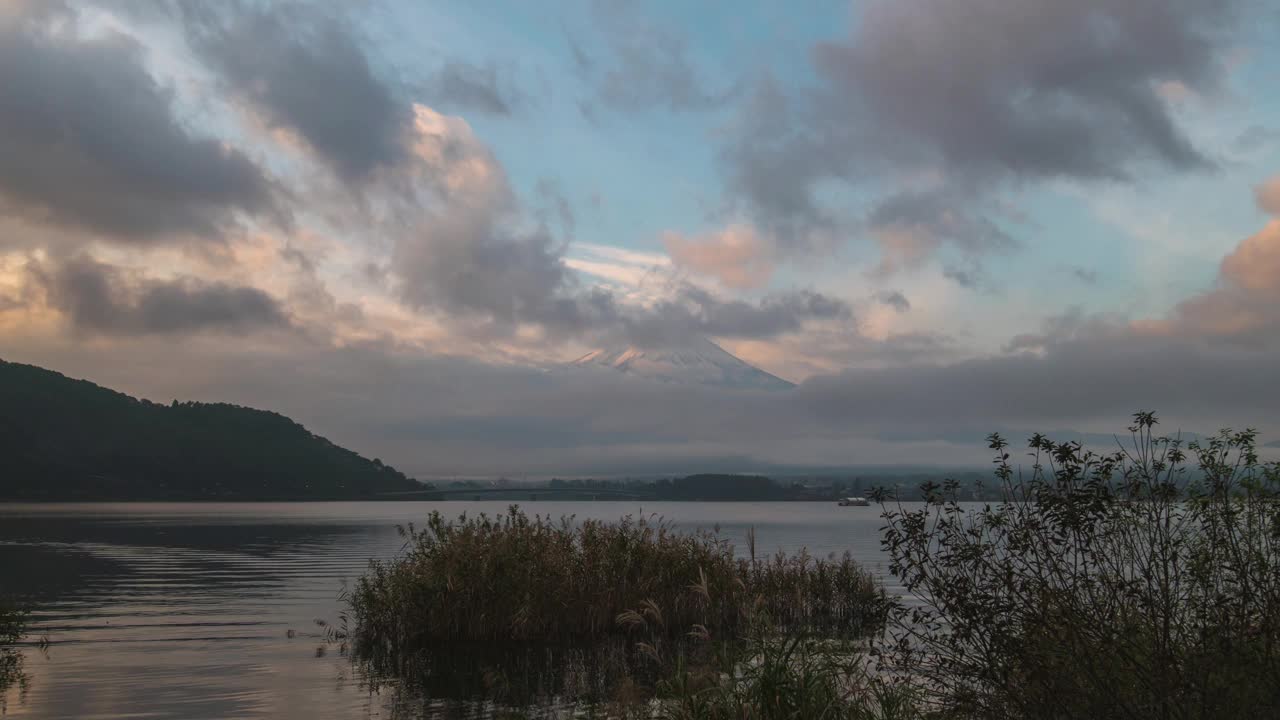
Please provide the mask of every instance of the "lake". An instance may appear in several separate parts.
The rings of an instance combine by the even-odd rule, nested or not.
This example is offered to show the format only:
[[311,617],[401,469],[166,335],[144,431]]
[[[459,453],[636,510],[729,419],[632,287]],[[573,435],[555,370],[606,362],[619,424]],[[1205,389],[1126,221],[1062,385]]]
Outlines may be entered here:
[[[445,502],[0,505],[0,591],[32,606],[31,640],[47,637],[48,648],[25,647],[28,687],[8,690],[3,702],[5,717],[102,719],[129,718],[410,718],[424,715],[422,707],[396,707],[396,697],[367,690],[315,621],[337,622],[344,584],[360,576],[371,558],[392,559],[403,545],[396,526],[422,520],[434,509],[448,515],[505,512],[509,502]],[[532,502],[521,506],[532,514],[613,520],[629,513],[660,516],[682,528],[717,528],[745,555],[747,530],[755,528],[759,554],[807,548],[815,556],[847,551],[875,573],[884,576],[878,507],[838,507],[833,503]]]

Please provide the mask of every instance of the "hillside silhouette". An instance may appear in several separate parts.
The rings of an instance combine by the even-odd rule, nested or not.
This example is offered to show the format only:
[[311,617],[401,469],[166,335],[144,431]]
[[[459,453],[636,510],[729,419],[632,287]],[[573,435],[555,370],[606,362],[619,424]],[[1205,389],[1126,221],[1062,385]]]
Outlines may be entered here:
[[379,460],[371,460],[312,433],[289,418],[276,413],[222,403],[176,402],[164,406],[38,367],[0,360],[0,498],[42,500],[168,500],[356,499],[425,487]]

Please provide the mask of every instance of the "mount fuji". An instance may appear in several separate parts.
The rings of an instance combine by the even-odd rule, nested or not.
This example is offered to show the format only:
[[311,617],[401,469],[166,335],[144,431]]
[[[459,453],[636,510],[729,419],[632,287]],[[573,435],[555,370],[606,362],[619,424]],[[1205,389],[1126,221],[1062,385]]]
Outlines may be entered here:
[[736,389],[783,390],[794,388],[794,384],[747,363],[705,337],[698,337],[677,344],[654,348],[633,346],[595,350],[574,361],[571,366],[579,368],[606,368],[632,376],[671,383],[705,385]]

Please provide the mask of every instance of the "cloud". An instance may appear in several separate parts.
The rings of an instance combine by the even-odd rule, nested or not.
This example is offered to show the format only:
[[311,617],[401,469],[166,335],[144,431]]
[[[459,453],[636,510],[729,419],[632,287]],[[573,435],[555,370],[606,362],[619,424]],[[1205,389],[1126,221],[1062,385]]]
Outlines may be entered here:
[[1240,152],[1252,152],[1263,148],[1280,139],[1280,130],[1259,125],[1251,125],[1242,132],[1234,141],[1233,148]]
[[906,312],[910,310],[911,305],[907,297],[899,291],[886,291],[878,293],[876,297],[877,301],[891,307],[898,312]]
[[1078,331],[1076,336],[1054,340],[1039,353],[1018,353],[985,357],[943,365],[874,368],[813,379],[802,386],[819,413],[838,424],[862,417],[868,407],[886,408],[884,425],[913,425],[952,428],[952,433],[966,427],[976,435],[982,427],[1051,428],[1066,424],[1103,429],[1120,425],[1118,420],[1139,409],[1155,408],[1175,431],[1179,427],[1213,430],[1224,425],[1280,428],[1275,384],[1267,380],[1268,366],[1280,359],[1274,351],[1253,351],[1217,345],[1190,338],[1147,336],[1113,330],[1098,334]]
[[1280,217],[1280,175],[1279,175],[1258,186],[1255,190],[1255,197],[1258,207],[1265,212],[1275,216]]
[[[811,49],[818,84],[785,91],[771,77],[762,78],[728,134],[722,153],[731,203],[770,236],[783,254],[824,252],[860,232],[860,219],[842,214],[851,197],[871,204],[871,235],[900,259],[927,258],[947,244],[978,255],[1009,248],[1011,241],[983,209],[993,196],[1028,182],[1057,180],[1124,181],[1149,168],[1166,168],[1181,172],[1212,169],[1217,162],[1188,135],[1162,88],[1176,84],[1206,98],[1222,91],[1224,58],[1232,43],[1236,3],[1211,0],[1083,0],[1079,2],[1032,0],[1012,5],[1006,0],[877,0],[861,5],[848,40],[820,42]],[[910,188],[927,178],[937,201],[946,196],[953,223],[921,222],[912,233],[884,223],[885,208],[927,199],[919,190],[879,199],[865,179],[891,177]]]
[[441,107],[475,111],[506,116],[511,114],[515,99],[514,91],[501,87],[498,71],[495,65],[480,66],[457,60],[449,60],[426,81],[424,91],[433,102]]
[[241,215],[280,220],[283,216],[274,184],[247,155],[212,138],[197,135],[177,118],[171,90],[161,85],[144,67],[144,49],[131,37],[108,30],[89,36],[79,30],[74,13],[54,13],[50,8],[28,14],[19,11],[0,14],[0,140],[0,209],[30,220],[88,232],[125,244],[154,244],[178,237],[218,242]]
[[412,213],[397,228],[391,268],[397,278],[400,295],[409,305],[477,319],[499,332],[512,332],[522,323],[536,324],[557,332],[580,332],[602,316],[613,316],[612,298],[605,294],[577,294],[576,278],[563,261],[564,247],[555,240],[545,226],[527,227],[502,167],[464,120],[415,105],[413,180],[415,184]]
[[1170,319],[1145,323],[1141,326],[1150,332],[1217,337],[1251,345],[1273,344],[1280,339],[1280,219],[1273,219],[1260,231],[1241,242],[1221,263],[1215,288],[1179,303]]
[[287,315],[274,298],[259,289],[216,283],[204,283],[193,279],[157,280],[137,276],[82,255],[67,260],[48,270],[40,269],[36,271],[47,292],[49,305],[64,313],[78,330],[109,335],[167,335],[204,331],[243,333],[258,329],[286,327],[289,323]]
[[[967,268],[949,264],[950,265],[944,265],[941,272],[943,277],[953,281],[962,287],[970,289],[975,289],[982,286],[982,277],[978,270],[971,268]],[[890,265],[890,270],[894,267]]]
[[589,79],[594,89],[594,101],[615,111],[640,112],[658,108],[674,111],[698,111],[712,109],[723,105],[738,93],[735,83],[718,87],[706,77],[689,57],[687,45],[683,37],[671,29],[641,16],[631,3],[603,0],[593,3],[592,16],[597,34],[606,45],[598,54],[590,54],[573,36],[568,39],[577,70]]
[[841,300],[811,291],[789,292],[768,296],[756,303],[739,300],[724,300],[695,285],[683,284],[677,290],[673,298],[662,301],[649,308],[626,310],[620,320],[630,342],[643,346],[678,344],[685,337],[691,334],[721,338],[754,339],[770,338],[799,331],[812,321],[835,321],[847,323],[852,330],[852,312],[848,304]]
[[354,31],[353,21],[332,8],[318,5],[180,4],[189,42],[237,96],[262,115],[270,126],[296,132],[343,180],[361,181],[378,169],[393,166],[406,157],[406,142],[413,118],[407,103],[401,100],[392,86],[378,75]]
[[693,334],[721,337],[768,337],[799,330],[807,322],[847,318],[850,309],[843,302],[812,292],[783,293],[755,302],[725,299],[687,282],[670,282],[654,303],[629,303],[604,286],[584,286],[570,265],[624,280],[638,271],[635,263],[651,257],[617,250],[606,262],[566,258],[568,244],[557,240],[545,223],[530,224],[511,189],[504,170],[464,120],[417,105],[414,140],[413,191],[408,215],[397,215],[389,231],[396,237],[390,268],[402,299],[413,307],[469,324],[469,331],[511,336],[525,327],[534,327],[553,339],[622,340],[650,346]]
[[717,232],[710,232],[698,237],[688,237],[679,233],[669,232],[664,235],[663,240],[668,252],[676,265],[697,273],[714,277],[727,287],[742,290],[762,287],[767,283],[774,269],[770,246],[750,225],[735,224]]
[[932,256],[941,245],[948,244],[956,248],[973,263],[986,254],[1012,250],[1020,245],[998,225],[987,217],[973,212],[975,201],[957,197],[948,191],[903,191],[885,199],[873,209],[868,219],[870,233],[880,243],[882,251],[881,271],[888,271],[915,266]]
[[1207,168],[1214,163],[1183,134],[1159,88],[1173,81],[1199,93],[1217,90],[1231,3],[1203,0],[1086,0],[1071,3],[1037,0],[1012,9],[1006,1],[883,0],[867,5],[849,42],[824,42],[815,47],[815,64],[829,84],[825,107],[843,121],[865,122],[888,149],[907,157],[922,152],[925,160],[979,175],[1011,173],[1026,177],[1127,178],[1135,163],[1152,158],[1178,170]]
[[1076,279],[1085,284],[1092,286],[1097,285],[1100,279],[1099,273],[1097,270],[1079,266],[1068,266],[1063,269]]
[[1260,209],[1277,214],[1259,231],[1241,241],[1220,263],[1213,287],[1179,302],[1165,318],[1137,321],[1132,328],[1143,334],[1200,338],[1256,347],[1277,345],[1280,340],[1280,203],[1280,179],[1273,179],[1255,188],[1254,195]]
[[564,261],[567,267],[588,277],[610,284],[623,294],[648,296],[656,290],[660,290],[670,275],[671,259],[667,254],[631,250],[593,243],[575,242],[569,247]]
[[[981,438],[990,430],[1113,429],[1142,406],[1160,410],[1170,428],[1254,424],[1280,431],[1280,396],[1272,379],[1280,357],[1280,217],[1243,242],[1223,261],[1214,284],[1153,322],[1070,311],[979,356],[966,329],[923,325],[957,290],[935,277],[899,292],[850,291],[860,304],[805,289],[746,293],[776,283],[775,266],[795,254],[827,252],[858,236],[877,243],[894,270],[930,261],[960,284],[983,286],[983,260],[1018,248],[1020,220],[1003,197],[1036,182],[1132,179],[1153,167],[1191,172],[1214,164],[1171,107],[1170,87],[1213,98],[1232,16],[1209,1],[1027,2],[901,0],[869,4],[849,39],[814,48],[816,74],[790,89],[763,77],[728,129],[721,156],[730,195],[716,232],[665,237],[668,255],[577,242],[600,224],[577,225],[566,195],[550,182],[518,195],[536,175],[513,178],[458,112],[511,113],[518,102],[499,67],[446,62],[419,87],[434,106],[415,105],[353,20],[326,5],[176,5],[200,68],[166,40],[148,48],[110,29],[135,18],[117,14],[5,14],[0,49],[0,196],[5,213],[115,240],[69,251],[40,233],[0,256],[0,316],[4,353],[164,400],[175,397],[242,402],[288,413],[327,435],[420,474],[653,472],[985,458]],[[622,113],[711,110],[737,98],[685,40],[663,29],[630,25],[623,11],[595,44],[577,48],[593,102]],[[716,337],[750,360],[807,382],[785,395],[657,385],[621,376],[570,373],[551,362],[578,343],[666,344],[692,335]],[[148,73],[149,62],[202,82],[207,69],[231,106],[276,132],[251,137],[266,158],[285,135],[333,171],[271,178],[247,154],[199,131],[240,131],[224,114],[201,115]],[[282,216],[279,181],[297,182],[299,228],[229,235],[238,224]],[[183,234],[223,240],[214,248],[164,244]],[[1257,191],[1258,206],[1275,214],[1275,193],[1268,184]],[[540,368],[499,364],[544,359]],[[1061,267],[1086,282],[1087,270]]]
[[771,77],[766,76],[746,99],[720,151],[720,160],[727,175],[726,182],[732,200],[736,200],[757,227],[785,254],[818,252],[831,249],[848,229],[850,223],[816,199],[816,187],[822,179],[847,176],[852,159],[847,148],[828,147],[835,138],[805,122],[794,105],[798,102],[787,96]]
[[1102,314],[1088,314],[1077,308],[1070,308],[1064,313],[1046,318],[1038,332],[1020,333],[1012,337],[1004,348],[1006,352],[1033,351],[1042,353],[1068,343],[1087,338],[1097,340],[1109,338],[1122,340],[1132,331],[1123,318]]
[[1085,334],[1057,343],[1043,353],[1002,354],[949,363],[895,362],[809,379],[792,393],[755,393],[648,382],[613,373],[586,373],[495,365],[406,351],[378,343],[335,349],[292,334],[266,348],[197,337],[181,345],[153,336],[104,345],[88,355],[77,344],[29,344],[5,359],[34,362],[163,401],[174,398],[235,402],[286,413],[320,434],[420,476],[682,473],[703,469],[726,471],[897,462],[913,464],[958,463],[980,468],[988,459],[982,437],[998,429],[1020,444],[1034,431],[1067,427],[1079,432],[1121,431],[1135,409],[1157,409],[1165,432],[1256,426],[1269,441],[1280,428],[1280,389],[1272,380],[1279,357],[1275,351],[1255,351],[1174,337],[1096,337]]
[[[1180,307],[1160,327],[1076,310],[1047,320],[1039,332],[1014,335],[1002,352],[964,357],[949,338],[925,332],[900,333],[876,340],[855,332],[856,319],[847,304],[817,293],[778,293],[755,302],[727,298],[677,280],[662,298],[647,305],[625,303],[599,288],[580,289],[553,270],[525,277],[468,261],[459,266],[541,289],[509,293],[484,280],[474,284],[490,297],[432,297],[429,306],[492,319],[509,306],[515,322],[550,322],[521,306],[522,292],[584,306],[597,297],[599,313],[582,318],[582,334],[617,334],[637,344],[670,342],[691,333],[736,339],[745,350],[782,347],[788,369],[800,368],[811,357],[848,368],[835,372],[815,361],[799,389],[782,395],[667,386],[610,374],[580,374],[557,368],[502,367],[465,359],[428,356],[386,337],[333,348],[316,334],[272,333],[270,346],[210,341],[209,334],[289,327],[292,317],[262,293],[232,286],[152,279],[82,257],[48,270],[45,285],[53,304],[85,331],[105,337],[89,358],[72,338],[53,336],[19,345],[20,357],[163,398],[188,397],[244,402],[291,414],[326,436],[383,457],[415,474],[624,473],[852,465],[864,462],[980,463],[983,435],[997,429],[1017,439],[1038,430],[1104,431],[1122,427],[1131,411],[1154,407],[1170,430],[1208,431],[1226,424],[1280,431],[1280,391],[1271,380],[1280,357],[1280,323],[1233,329],[1230,338],[1255,337],[1260,342],[1222,342],[1222,330]],[[415,158],[434,171],[421,180],[451,202],[432,213],[504,206],[510,197],[498,167],[458,120],[423,111]],[[1277,319],[1277,219],[1223,260],[1218,286],[1204,294],[1211,319],[1245,317],[1246,311]],[[534,248],[547,258],[520,267],[556,266],[557,251],[538,242]],[[651,255],[612,249],[612,260],[643,264]],[[878,298],[892,307],[907,304],[891,291]],[[501,242],[533,242],[518,234]]]
[[[1193,345],[1197,343],[1253,349],[1280,347],[1280,217],[1269,221],[1256,233],[1244,239],[1221,260],[1213,286],[1179,302],[1163,317],[1130,320],[1117,315],[1087,314],[1076,308],[1046,319],[1040,332],[1015,334],[1004,350],[1043,352],[1057,345],[1086,338],[1123,344],[1154,342],[1154,338],[1177,338]],[[1270,183],[1254,189],[1259,204],[1264,205]]]

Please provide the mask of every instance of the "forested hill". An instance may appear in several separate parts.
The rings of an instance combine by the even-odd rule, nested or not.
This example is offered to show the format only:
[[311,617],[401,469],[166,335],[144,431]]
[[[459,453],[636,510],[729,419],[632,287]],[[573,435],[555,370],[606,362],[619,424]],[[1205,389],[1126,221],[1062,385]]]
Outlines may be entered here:
[[207,499],[335,499],[367,497],[382,493],[424,488],[393,468],[336,445],[280,414],[232,405],[185,402],[162,406],[44,369],[0,360],[0,498],[60,500]]

